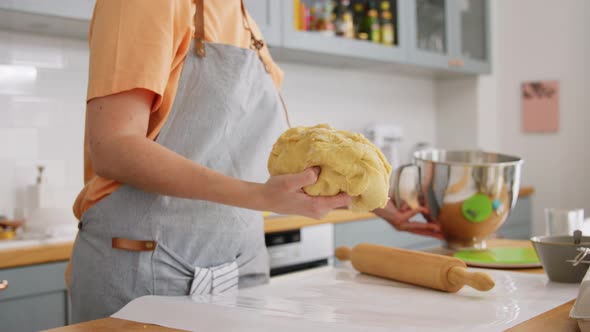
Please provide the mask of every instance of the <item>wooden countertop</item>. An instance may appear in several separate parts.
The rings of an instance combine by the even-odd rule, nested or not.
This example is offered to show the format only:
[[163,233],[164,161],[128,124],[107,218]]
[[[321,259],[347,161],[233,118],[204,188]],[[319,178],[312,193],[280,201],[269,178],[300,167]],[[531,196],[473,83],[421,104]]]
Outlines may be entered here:
[[[69,259],[72,249],[73,243],[62,243],[58,244],[37,245],[23,248],[7,249],[0,249],[0,268],[7,268],[67,260]],[[316,220],[298,216],[288,216],[266,217],[264,227],[265,233],[269,233],[285,231],[297,229],[306,226],[329,223],[339,223],[377,218],[374,214],[369,212],[361,213],[356,213],[345,210],[336,210],[329,213],[323,220]],[[522,187],[518,197],[526,197],[534,193],[534,187]]]
[[292,230],[298,229],[302,227],[307,226],[329,223],[333,224],[360,220],[364,220],[378,217],[374,214],[369,212],[353,212],[346,210],[333,210],[326,217],[320,220],[316,220],[299,216],[287,216],[267,217],[265,218],[264,227],[265,233],[271,233]]
[[[47,263],[68,260],[71,254],[73,246],[73,242],[65,242],[57,244],[43,244],[17,248],[0,249],[0,269],[5,268],[10,268],[29,265]],[[269,217],[265,218],[265,223],[264,228],[266,233],[284,231],[297,229],[306,226],[329,223],[337,223],[368,219],[377,217],[371,213],[354,213],[347,210],[336,210],[329,213],[323,220],[316,220],[298,216],[285,216]]]
[[65,243],[51,244],[45,244],[19,248],[15,248],[0,250],[0,268],[11,268],[21,266],[54,262],[68,260],[72,252],[73,242],[63,242]]
[[[265,218],[265,233],[269,233],[285,231],[297,229],[306,226],[328,223],[338,223],[377,218],[373,213],[366,212],[364,213],[355,213],[345,210],[334,210],[327,217],[321,220],[317,220],[296,216],[287,216],[271,217]],[[526,186],[520,189],[519,194],[519,198],[524,197],[528,197],[534,193],[534,187]]]
[[[535,332],[539,331],[568,332],[579,331],[576,321],[569,318],[569,312],[575,300],[572,300],[555,308],[524,322],[505,331],[510,332]],[[126,330],[124,331],[167,332],[181,331],[159,326],[128,321],[109,317],[79,324],[48,330],[48,332],[80,332],[85,331],[108,332]],[[531,242],[524,240],[515,240],[498,239],[488,241],[488,246],[512,246],[516,247],[531,246]],[[540,267],[536,269],[523,269],[518,271],[526,273],[544,273]],[[434,252],[440,252],[437,248]],[[443,249],[440,253],[444,253]]]

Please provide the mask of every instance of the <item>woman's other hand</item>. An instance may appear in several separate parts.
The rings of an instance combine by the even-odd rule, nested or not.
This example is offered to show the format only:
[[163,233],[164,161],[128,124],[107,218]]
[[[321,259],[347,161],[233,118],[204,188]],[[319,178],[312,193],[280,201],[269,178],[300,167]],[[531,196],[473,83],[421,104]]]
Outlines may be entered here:
[[341,207],[345,207],[351,204],[351,199],[349,195],[345,193],[341,193],[333,196],[310,196],[305,193],[302,188],[309,185],[316,183],[320,170],[316,167],[306,169],[306,170],[300,173],[289,175],[272,176],[262,187],[262,196],[266,206],[268,206],[264,209],[277,213],[299,215],[315,219],[320,219],[327,215],[331,210]]
[[377,215],[386,221],[398,231],[404,231],[420,235],[433,237],[439,239],[444,239],[438,224],[431,223],[417,222],[410,221],[410,219],[419,213],[428,213],[427,209],[423,207],[419,207],[415,209],[407,208],[400,210],[396,208],[391,200],[389,200],[385,208],[381,209],[377,209],[372,211]]

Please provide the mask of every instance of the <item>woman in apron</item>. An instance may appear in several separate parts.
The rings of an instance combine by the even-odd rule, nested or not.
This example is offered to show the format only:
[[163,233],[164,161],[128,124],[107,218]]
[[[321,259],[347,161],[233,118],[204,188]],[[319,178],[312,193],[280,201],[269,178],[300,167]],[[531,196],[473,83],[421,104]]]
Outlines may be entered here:
[[217,294],[263,283],[268,280],[268,261],[264,238],[261,210],[320,218],[332,209],[349,205],[351,198],[344,194],[328,197],[309,197],[300,189],[317,181],[318,170],[309,169],[299,174],[268,178],[266,162],[273,143],[288,126],[286,111],[277,89],[283,74],[272,60],[256,26],[240,1],[166,0],[97,0],[90,32],[90,61],[85,148],[85,186],[75,202],[74,211],[79,220],[79,231],[72,254],[70,288],[73,323],[109,316],[133,299],[145,295],[186,295]]

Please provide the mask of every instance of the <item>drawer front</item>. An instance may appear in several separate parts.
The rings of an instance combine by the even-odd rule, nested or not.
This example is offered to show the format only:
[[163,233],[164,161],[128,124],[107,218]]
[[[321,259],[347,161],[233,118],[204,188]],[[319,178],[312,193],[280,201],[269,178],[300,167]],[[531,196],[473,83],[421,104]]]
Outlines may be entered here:
[[56,291],[7,300],[0,300],[0,331],[10,331],[29,332],[44,330],[63,326],[67,325],[68,315],[67,296],[65,291]]
[[531,197],[525,197],[520,199],[519,199],[515,206],[511,211],[506,221],[502,227],[506,226],[517,225],[515,224],[522,225],[530,225],[532,222],[531,217],[532,219],[532,214]]
[[526,224],[522,225],[513,225],[503,226],[497,233],[498,238],[516,239],[527,240],[531,238],[532,234],[531,230],[531,226]]
[[65,271],[67,266],[67,262],[59,262],[57,263],[52,263],[13,268],[5,269],[0,269],[0,280],[7,280],[9,284],[8,288],[0,292],[0,303],[7,300],[36,295],[42,293],[46,293],[62,291],[66,290],[65,277]]
[[344,246],[352,247],[363,242],[367,242],[387,246],[398,247],[412,249],[421,249],[441,246],[441,241],[434,239],[405,232],[401,232],[396,230],[384,220],[380,219],[371,219],[367,220],[344,223],[339,223],[334,225],[334,243],[335,247]]

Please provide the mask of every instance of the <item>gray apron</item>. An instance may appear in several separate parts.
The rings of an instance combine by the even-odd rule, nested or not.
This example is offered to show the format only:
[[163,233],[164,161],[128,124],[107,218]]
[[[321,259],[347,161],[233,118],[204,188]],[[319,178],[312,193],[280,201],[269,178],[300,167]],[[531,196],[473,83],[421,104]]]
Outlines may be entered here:
[[[203,201],[178,198],[149,193],[124,184],[117,190],[86,211],[82,217],[72,256],[71,293],[73,323],[109,316],[133,299],[145,295],[195,295],[230,291],[267,282],[269,270],[267,253],[264,240],[263,219],[260,212]],[[203,43],[202,0],[198,0],[195,23],[195,37],[185,58],[173,106],[156,142],[195,162],[229,176],[252,182],[265,182],[268,177],[266,163],[273,143],[288,126],[279,95],[258,54],[261,43],[253,37],[254,50],[213,43]],[[132,239],[145,244],[144,250],[115,249],[115,239]]]

